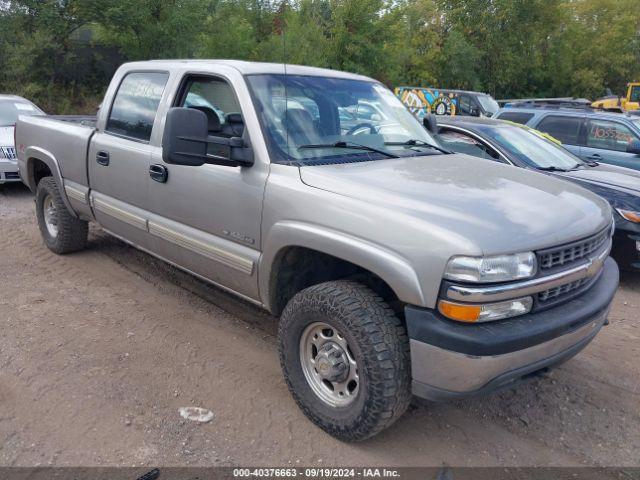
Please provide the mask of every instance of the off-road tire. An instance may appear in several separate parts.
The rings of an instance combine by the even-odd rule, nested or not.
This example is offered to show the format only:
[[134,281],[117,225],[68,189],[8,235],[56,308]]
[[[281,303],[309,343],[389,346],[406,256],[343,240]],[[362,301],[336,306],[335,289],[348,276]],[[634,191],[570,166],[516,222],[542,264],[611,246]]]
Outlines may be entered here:
[[[87,245],[88,231],[88,222],[79,219],[73,216],[67,208],[64,202],[55,180],[51,177],[43,177],[38,184],[36,192],[36,214],[39,228],[45,244],[51,251],[57,254],[64,254],[74,252],[82,249]],[[44,202],[47,196],[51,196],[56,211],[58,232],[54,237],[48,232],[44,216]]]
[[[295,295],[284,309],[279,325],[278,337],[280,361],[285,379],[291,393],[300,408],[311,421],[331,435],[343,441],[358,441],[366,439],[389,427],[405,412],[411,400],[409,343],[405,326],[388,305],[370,289],[360,283],[340,280],[323,283],[308,288]],[[357,362],[360,381],[359,391],[353,403],[343,407],[330,406],[319,398],[307,382],[301,365],[300,350],[301,336],[308,325],[319,321],[330,325],[339,330],[346,339]]]

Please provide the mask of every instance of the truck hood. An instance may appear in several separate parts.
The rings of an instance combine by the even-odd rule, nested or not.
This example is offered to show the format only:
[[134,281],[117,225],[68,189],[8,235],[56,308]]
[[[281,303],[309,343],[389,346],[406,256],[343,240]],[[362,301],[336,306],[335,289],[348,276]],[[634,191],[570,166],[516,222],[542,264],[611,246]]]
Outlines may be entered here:
[[301,179],[306,185],[354,198],[388,209],[393,209],[420,222],[427,222],[435,229],[448,231],[453,236],[466,238],[484,254],[503,253],[538,249],[561,244],[586,237],[606,227],[611,222],[611,210],[606,201],[579,186],[545,175],[460,154],[451,154],[383,160],[358,163],[300,167]]
[[14,146],[14,129],[13,125],[8,127],[0,127],[0,146]]

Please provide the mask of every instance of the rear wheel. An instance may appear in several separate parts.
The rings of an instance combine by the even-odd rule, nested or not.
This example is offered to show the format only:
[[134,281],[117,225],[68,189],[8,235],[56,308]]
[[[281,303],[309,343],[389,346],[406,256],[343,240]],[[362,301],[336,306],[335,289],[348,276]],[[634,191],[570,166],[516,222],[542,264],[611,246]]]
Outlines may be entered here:
[[56,183],[52,177],[44,177],[38,184],[36,195],[36,213],[40,232],[47,247],[55,253],[60,254],[69,253],[80,250],[86,246],[88,234],[88,223],[73,216],[66,207]]
[[286,381],[296,402],[309,419],[333,436],[342,440],[354,441],[366,439],[388,427],[404,413],[410,401],[410,371],[409,346],[405,328],[387,304],[371,290],[361,284],[349,281],[333,281],[310,287],[298,293],[285,308],[279,326],[279,348],[281,364]]

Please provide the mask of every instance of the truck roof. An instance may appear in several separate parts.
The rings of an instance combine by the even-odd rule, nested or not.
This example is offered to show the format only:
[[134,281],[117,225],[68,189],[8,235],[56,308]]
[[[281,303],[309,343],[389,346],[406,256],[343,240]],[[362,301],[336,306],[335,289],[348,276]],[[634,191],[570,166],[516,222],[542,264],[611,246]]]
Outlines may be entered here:
[[0,94],[0,100],[27,100],[24,98],[16,95],[10,94]]
[[255,62],[236,60],[214,59],[192,60],[194,59],[178,59],[176,60],[153,60],[137,62],[133,62],[123,65],[130,69],[135,68],[145,69],[152,65],[155,68],[162,68],[166,69],[190,67],[202,69],[208,66],[214,67],[218,65],[223,65],[235,68],[243,75],[260,74],[284,74],[312,76],[327,76],[347,79],[376,81],[368,77],[361,75],[329,69],[281,63]]

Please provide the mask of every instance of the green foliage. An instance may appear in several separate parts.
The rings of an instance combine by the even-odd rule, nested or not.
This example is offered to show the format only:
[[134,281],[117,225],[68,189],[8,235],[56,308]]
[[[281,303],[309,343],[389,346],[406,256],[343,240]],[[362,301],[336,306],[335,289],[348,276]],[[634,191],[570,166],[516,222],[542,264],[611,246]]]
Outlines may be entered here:
[[92,111],[120,62],[156,58],[231,58],[303,64],[346,70],[373,76],[390,86],[406,84],[482,90],[501,98],[531,96],[575,96],[598,97],[608,87],[621,94],[627,81],[640,80],[640,18],[635,0],[290,0],[86,0],[0,0],[0,91],[20,94],[29,97],[51,112]]

